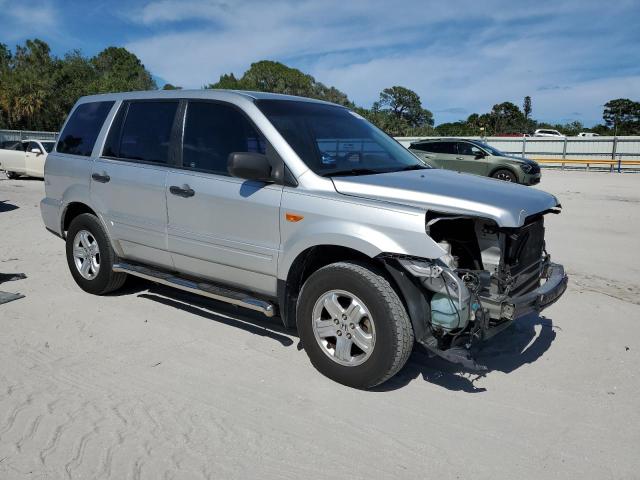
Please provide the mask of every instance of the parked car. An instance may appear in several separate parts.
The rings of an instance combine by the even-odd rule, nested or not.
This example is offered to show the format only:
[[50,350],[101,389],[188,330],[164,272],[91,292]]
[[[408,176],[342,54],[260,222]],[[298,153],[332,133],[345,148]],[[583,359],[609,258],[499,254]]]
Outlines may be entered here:
[[411,144],[409,150],[430,166],[491,177],[504,181],[529,185],[540,183],[541,174],[540,167],[535,161],[522,157],[510,156],[481,141],[451,138],[431,139],[418,141]]
[[4,170],[8,178],[13,179],[23,175],[33,177],[44,178],[44,167],[48,154],[52,150],[55,143],[54,141],[34,140],[23,140],[25,141],[11,142],[4,143],[0,149],[0,170]]
[[354,112],[342,106],[304,98],[264,93],[208,90],[114,93],[81,98],[71,111],[56,146],[45,164],[45,196],[40,205],[45,228],[66,240],[67,263],[74,280],[84,291],[100,295],[119,289],[128,274],[280,318],[286,327],[295,328],[313,365],[326,376],[352,387],[367,388],[384,382],[402,368],[416,342],[433,354],[481,371],[471,353],[477,344],[527,314],[545,309],[562,295],[568,282],[562,266],[552,263],[544,247],[544,217],[561,209],[556,197],[541,191],[464,174],[429,168],[402,146]]
[[576,135],[579,137],[595,137],[600,136],[600,135],[594,132],[581,132]]
[[535,137],[560,137],[564,138],[566,136],[556,130],[550,129],[536,129],[533,135]]

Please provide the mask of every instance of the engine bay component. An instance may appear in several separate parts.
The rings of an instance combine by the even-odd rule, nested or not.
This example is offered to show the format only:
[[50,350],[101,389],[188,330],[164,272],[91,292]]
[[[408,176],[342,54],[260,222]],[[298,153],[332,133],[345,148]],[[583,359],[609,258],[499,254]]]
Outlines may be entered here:
[[544,226],[542,214],[531,218],[520,228],[499,228],[492,220],[451,215],[440,217],[427,217],[426,230],[444,251],[437,259],[409,257],[394,258],[403,269],[414,277],[414,282],[421,288],[427,303],[424,307],[426,334],[417,339],[430,353],[474,369],[480,366],[467,354],[475,344],[491,337],[508,327],[514,320],[532,312],[538,312],[558,299],[566,289],[567,277],[562,267],[551,263],[544,244]]
[[461,305],[457,303],[455,299],[447,295],[439,293],[435,293],[431,299],[430,305],[431,307],[431,321],[433,326],[442,328],[449,331],[466,327],[469,321],[469,312],[470,306],[466,303]]

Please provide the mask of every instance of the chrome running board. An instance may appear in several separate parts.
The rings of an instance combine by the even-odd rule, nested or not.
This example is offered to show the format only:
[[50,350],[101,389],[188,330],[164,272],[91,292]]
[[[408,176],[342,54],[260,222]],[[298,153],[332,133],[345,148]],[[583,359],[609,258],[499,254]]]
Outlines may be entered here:
[[273,317],[276,312],[276,308],[274,304],[265,300],[254,298],[243,292],[237,290],[233,290],[219,285],[187,279],[170,273],[140,265],[125,263],[121,262],[113,265],[113,271],[118,272],[125,273],[195,294],[256,311],[261,313],[268,317]]

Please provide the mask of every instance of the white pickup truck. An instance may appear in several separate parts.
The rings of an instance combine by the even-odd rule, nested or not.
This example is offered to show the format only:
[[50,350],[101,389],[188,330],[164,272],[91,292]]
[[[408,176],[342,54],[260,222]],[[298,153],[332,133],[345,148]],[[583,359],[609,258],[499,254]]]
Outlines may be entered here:
[[33,140],[25,140],[12,143],[4,144],[0,151],[0,169],[6,172],[8,179],[16,178],[23,175],[33,177],[44,178],[44,167],[48,152],[51,152],[55,144],[55,141]]

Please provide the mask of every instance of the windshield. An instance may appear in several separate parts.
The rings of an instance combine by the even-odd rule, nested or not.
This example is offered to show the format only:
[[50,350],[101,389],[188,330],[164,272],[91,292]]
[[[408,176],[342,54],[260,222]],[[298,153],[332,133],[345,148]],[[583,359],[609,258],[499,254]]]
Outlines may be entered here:
[[479,142],[475,141],[477,142],[472,142],[481,148],[486,150],[494,156],[505,156],[505,154],[499,150],[495,148],[484,142]]
[[406,170],[428,168],[419,159],[390,137],[372,125],[359,115],[343,107],[309,102],[285,100],[259,100],[255,103],[309,168],[317,174],[325,176],[373,174]]
[[45,149],[47,153],[50,153],[52,150],[56,142],[44,141],[40,143],[42,144],[42,145]]

